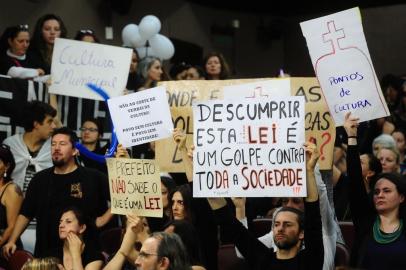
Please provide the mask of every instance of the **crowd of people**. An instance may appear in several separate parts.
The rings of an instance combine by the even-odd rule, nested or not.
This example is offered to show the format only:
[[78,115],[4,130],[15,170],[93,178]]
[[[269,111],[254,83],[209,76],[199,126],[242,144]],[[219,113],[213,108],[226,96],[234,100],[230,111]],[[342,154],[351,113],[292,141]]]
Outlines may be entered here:
[[[24,105],[23,133],[6,138],[0,146],[0,244],[1,248],[0,267],[7,269],[9,259],[16,250],[25,248],[20,238],[30,223],[36,224],[35,259],[27,262],[22,269],[177,269],[218,270],[218,249],[221,244],[235,244],[237,256],[245,260],[250,269],[335,269],[336,243],[345,244],[338,221],[353,221],[355,232],[350,265],[358,269],[406,269],[406,230],[405,226],[406,166],[406,77],[387,75],[381,81],[382,90],[391,113],[390,117],[360,123],[356,115],[347,113],[343,127],[337,129],[331,181],[334,185],[333,202],[328,198],[326,185],[317,164],[319,154],[315,145],[310,142],[305,143],[307,190],[307,198],[233,198],[229,200],[221,198],[193,198],[193,146],[186,146],[186,134],[177,128],[172,134],[185,166],[185,174],[183,178],[176,174],[161,173],[161,184],[163,211],[163,218],[142,217],[134,215],[121,217],[111,214],[107,166],[79,153],[76,143],[80,142],[90,152],[103,155],[111,145],[101,141],[104,132],[103,123],[98,119],[86,119],[77,133],[68,127],[63,127],[58,119],[57,104],[31,100]],[[7,27],[0,39],[0,74],[22,79],[31,79],[50,74],[55,38],[67,38],[67,30],[61,17],[48,13],[37,20],[31,38],[29,25]],[[179,63],[173,65],[169,72],[165,72],[161,58],[149,56],[140,59],[137,49],[133,49],[126,92],[131,93],[155,87],[160,80],[223,80],[231,78],[230,69],[222,53],[214,52],[203,58],[201,66]],[[101,250],[100,236],[104,231],[122,226],[123,230],[121,245],[114,253],[107,254]],[[126,149],[120,145],[114,150],[117,158],[154,158],[154,145],[149,143]],[[269,217],[273,221],[271,231],[258,239],[252,235],[252,220],[257,217]],[[74,39],[86,42],[100,42],[93,30],[78,30]]]

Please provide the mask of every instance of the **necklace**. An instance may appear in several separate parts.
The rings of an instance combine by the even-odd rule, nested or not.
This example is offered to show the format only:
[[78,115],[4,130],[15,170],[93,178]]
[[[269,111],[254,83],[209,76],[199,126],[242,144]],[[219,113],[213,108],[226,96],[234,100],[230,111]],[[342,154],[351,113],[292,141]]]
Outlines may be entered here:
[[373,228],[373,236],[375,241],[381,244],[386,244],[391,243],[398,239],[401,234],[403,230],[403,221],[404,220],[400,219],[398,227],[391,233],[383,233],[380,229],[380,227],[381,223],[379,218],[378,216],[374,223]]

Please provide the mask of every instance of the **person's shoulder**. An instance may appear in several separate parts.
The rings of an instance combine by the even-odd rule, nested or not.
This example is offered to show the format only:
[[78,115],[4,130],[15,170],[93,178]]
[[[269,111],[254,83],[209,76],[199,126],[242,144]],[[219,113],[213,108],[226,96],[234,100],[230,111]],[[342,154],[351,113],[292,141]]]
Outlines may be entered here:
[[13,143],[14,142],[19,139],[20,134],[15,134],[13,135],[12,135],[3,140],[3,143],[8,145]]
[[32,180],[39,179],[45,179],[46,177],[50,177],[51,173],[52,175],[52,169],[53,171],[54,167],[51,167],[40,171],[35,174]]
[[20,187],[16,183],[12,182],[8,185],[10,185],[5,191],[5,196],[7,196],[9,194],[17,194],[19,196],[23,197],[23,193]]

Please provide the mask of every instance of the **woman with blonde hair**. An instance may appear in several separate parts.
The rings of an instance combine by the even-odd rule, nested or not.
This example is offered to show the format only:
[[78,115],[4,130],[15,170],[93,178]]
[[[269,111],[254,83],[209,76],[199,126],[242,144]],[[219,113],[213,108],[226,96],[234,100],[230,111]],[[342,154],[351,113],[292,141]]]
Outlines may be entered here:
[[22,270],[62,270],[64,269],[57,258],[53,257],[47,257],[45,258],[41,258],[30,260],[25,263],[21,269]]

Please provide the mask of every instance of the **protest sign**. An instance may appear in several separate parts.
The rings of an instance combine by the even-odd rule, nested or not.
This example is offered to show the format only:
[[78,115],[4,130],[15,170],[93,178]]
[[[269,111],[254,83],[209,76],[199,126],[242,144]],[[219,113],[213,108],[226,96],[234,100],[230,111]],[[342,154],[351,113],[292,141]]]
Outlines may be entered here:
[[119,47],[57,38],[55,42],[53,53],[51,70],[52,80],[52,84],[49,90],[50,93],[99,100],[103,100],[100,96],[87,88],[86,84],[91,83],[105,90],[110,97],[121,96],[126,86],[132,53],[131,49]]
[[259,81],[243,84],[228,86],[222,88],[224,99],[231,99],[244,97],[247,98],[267,98],[271,99],[274,97],[290,96],[290,89],[291,91],[290,83],[290,79],[274,79],[270,80]]
[[128,147],[153,141],[171,136],[173,128],[169,106],[166,99],[166,92],[164,87],[157,87],[124,96],[113,98],[108,100],[108,104],[111,116],[119,142],[125,147]]
[[[331,169],[332,165],[332,155],[334,146],[335,134],[335,127],[326,103],[322,96],[320,87],[316,78],[302,78],[290,77],[291,95],[304,96],[306,101],[306,139],[315,138],[322,156],[319,160],[320,168],[324,170]],[[270,78],[260,78],[262,79],[238,80],[210,81],[179,81],[161,82],[160,84],[165,86],[174,126],[185,130],[187,137],[187,146],[193,145],[193,116],[191,107],[192,101],[222,99],[223,97],[223,88],[232,85],[247,84],[251,82],[270,80]],[[181,157],[177,150],[176,145],[171,138],[162,140],[156,141],[156,160],[160,166],[161,170],[169,172],[184,172],[184,168]]]
[[291,78],[291,94],[297,96],[303,96],[306,102],[305,107],[305,129],[306,141],[315,141],[319,151],[320,157],[318,163],[321,170],[329,170],[332,168],[335,137],[335,127],[334,122],[329,112],[328,107],[325,101],[322,97],[321,89],[316,78]]
[[136,214],[140,216],[158,217],[162,217],[163,213],[162,197],[161,190],[160,173],[159,169],[154,160],[138,159],[108,158],[106,161],[108,169],[109,185],[111,200],[111,212],[115,214]]
[[202,102],[198,102],[193,105],[195,150],[193,160],[194,173],[193,182],[194,197],[286,197],[306,197],[306,180],[305,155],[303,144],[305,140],[304,127],[304,119],[305,115],[304,98],[299,96],[282,98],[266,99],[217,100]]
[[223,88],[225,99],[230,99],[245,98],[250,99],[254,96],[272,99],[274,97],[288,96],[293,95],[300,96],[304,96],[306,102],[305,109],[305,127],[306,141],[312,140],[317,144],[320,154],[319,165],[322,170],[331,169],[332,164],[335,136],[335,127],[328,109],[327,105],[322,97],[321,90],[315,78],[290,78],[288,79],[279,79],[269,80],[231,86],[227,86]]
[[380,88],[379,82],[374,70],[363,31],[361,17],[359,7],[347,10],[301,23],[302,32],[305,37],[316,75],[318,79],[331,114],[337,127],[343,125],[344,117],[347,112],[351,112],[363,121],[384,117],[390,114]]
[[[222,89],[224,86],[242,84],[266,79],[240,79],[238,80],[221,80],[199,81],[168,81],[160,82],[159,85],[166,88],[168,101],[170,108],[173,122],[175,128],[180,128],[186,131],[187,137],[186,145],[188,146],[193,143],[193,117],[191,108],[193,101],[204,100],[223,99],[223,93]],[[171,172],[184,172],[184,166],[182,162],[181,156],[177,149],[176,145],[171,138],[167,139],[156,141],[155,146],[155,158],[159,165],[162,171]]]

